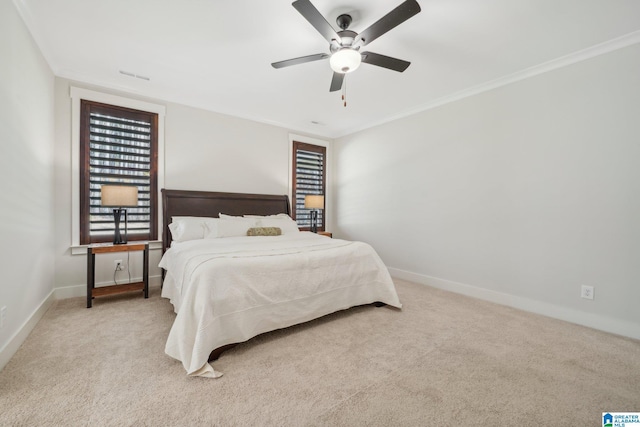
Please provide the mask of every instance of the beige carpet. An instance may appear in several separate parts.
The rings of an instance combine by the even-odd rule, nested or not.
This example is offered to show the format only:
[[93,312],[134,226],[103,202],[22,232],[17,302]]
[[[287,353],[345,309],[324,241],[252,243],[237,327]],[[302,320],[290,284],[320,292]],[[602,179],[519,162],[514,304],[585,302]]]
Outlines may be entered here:
[[0,375],[0,426],[200,426],[316,426],[382,426],[469,425],[538,426],[542,425],[601,426],[602,411],[640,411],[640,342],[399,280],[397,287],[404,309],[360,307],[288,329],[260,336],[224,354],[214,367],[226,374],[219,380],[187,377],[180,363],[163,354],[164,343],[174,316],[169,302],[159,297],[159,289],[153,289],[150,299],[126,295],[97,300],[92,309],[86,309],[83,297],[56,302]]

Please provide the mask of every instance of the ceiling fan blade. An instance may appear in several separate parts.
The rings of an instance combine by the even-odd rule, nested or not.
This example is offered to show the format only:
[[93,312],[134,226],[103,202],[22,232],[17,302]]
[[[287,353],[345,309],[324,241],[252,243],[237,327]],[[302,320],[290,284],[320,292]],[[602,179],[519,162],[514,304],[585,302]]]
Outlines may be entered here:
[[330,92],[339,91],[342,87],[345,75],[346,74],[334,72],[333,75],[330,88]]
[[415,15],[422,10],[416,0],[407,0],[359,34],[354,43],[359,43],[363,46],[368,44],[379,37]]
[[362,52],[362,62],[378,66],[396,71],[401,72],[405,71],[409,66],[410,62],[387,56],[371,52]]
[[292,3],[292,5],[330,44],[333,39],[341,43],[341,39],[333,28],[313,5],[309,0],[297,0]]
[[276,69],[300,64],[328,58],[330,55],[322,53],[323,54],[317,54],[301,57],[291,59],[272,63],[271,65]]

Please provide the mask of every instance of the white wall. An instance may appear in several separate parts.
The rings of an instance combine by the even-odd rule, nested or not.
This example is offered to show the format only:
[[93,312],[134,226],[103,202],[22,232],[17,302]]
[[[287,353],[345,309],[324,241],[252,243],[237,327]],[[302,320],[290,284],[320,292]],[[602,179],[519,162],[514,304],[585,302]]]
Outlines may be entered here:
[[[164,168],[165,188],[176,189],[273,194],[288,194],[288,179],[289,133],[286,129],[172,103],[140,97],[74,82],[61,78],[55,78],[56,139],[55,214],[55,287],[59,297],[82,295],[86,286],[86,255],[71,255],[71,172],[71,100],[69,96],[71,85],[92,90],[155,103],[166,106]],[[96,276],[97,283],[110,283],[113,278],[113,259],[122,258],[122,253],[97,257]],[[161,250],[152,250],[150,260],[150,275],[158,279],[161,271],[157,266],[161,256]],[[132,277],[141,277],[141,261],[137,253],[131,253]],[[119,273],[118,280],[128,279],[126,274]]]
[[54,258],[53,253],[53,154],[53,121],[54,77],[10,0],[0,0],[0,225],[0,234],[2,241],[0,268],[2,275],[0,286],[0,307],[7,307],[4,327],[0,331],[0,370],[6,363],[47,307],[53,287]]
[[176,104],[168,104],[167,111],[166,188],[179,189],[254,193],[265,194],[286,194],[288,190],[288,133],[286,129]]
[[[334,147],[335,220],[337,235],[372,243],[394,275],[515,306],[610,331],[640,338],[640,99],[640,45],[635,45],[336,140]],[[595,301],[579,298],[580,284],[595,286]]]

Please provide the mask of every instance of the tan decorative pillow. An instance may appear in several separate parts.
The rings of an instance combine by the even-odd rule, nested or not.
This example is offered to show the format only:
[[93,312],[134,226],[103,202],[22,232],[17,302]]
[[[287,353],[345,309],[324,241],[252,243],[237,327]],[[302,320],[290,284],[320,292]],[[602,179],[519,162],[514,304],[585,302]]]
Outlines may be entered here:
[[256,227],[252,228],[249,228],[247,232],[247,236],[277,236],[282,234],[281,228],[277,227]]

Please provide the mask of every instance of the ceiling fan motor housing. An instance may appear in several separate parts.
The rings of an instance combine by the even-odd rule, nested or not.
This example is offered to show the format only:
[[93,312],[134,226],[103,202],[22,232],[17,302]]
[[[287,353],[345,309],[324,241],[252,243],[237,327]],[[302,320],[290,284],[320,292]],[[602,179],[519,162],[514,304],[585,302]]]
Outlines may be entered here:
[[[358,34],[356,32],[348,30],[344,30],[337,33],[340,38],[340,41],[334,39],[330,44],[330,51],[333,53],[343,48],[347,47],[351,48]],[[359,49],[359,45],[356,49]]]

